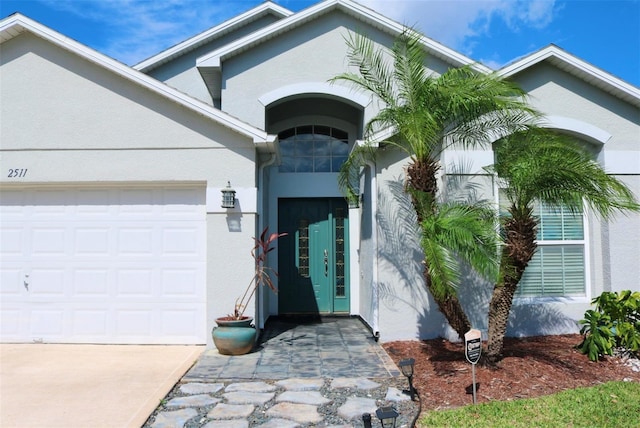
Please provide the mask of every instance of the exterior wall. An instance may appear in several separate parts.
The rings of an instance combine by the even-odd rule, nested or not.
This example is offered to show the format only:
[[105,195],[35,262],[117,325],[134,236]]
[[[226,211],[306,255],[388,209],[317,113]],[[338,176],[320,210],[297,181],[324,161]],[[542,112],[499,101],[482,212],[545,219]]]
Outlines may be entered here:
[[378,268],[378,283],[372,285],[378,288],[380,340],[385,341],[408,339],[435,338],[444,335],[446,322],[436,306],[424,285],[422,260],[423,256],[420,246],[420,232],[417,228],[415,214],[409,197],[403,190],[405,177],[404,170],[408,162],[403,153],[387,149],[377,160],[377,181],[378,185],[376,221],[377,246],[376,253]]
[[[377,217],[381,339],[385,341],[397,339],[443,337],[456,340],[456,335],[446,324],[424,287],[421,272],[415,267],[420,265],[419,233],[409,227],[413,209],[401,188],[407,159],[397,159],[388,152],[378,160],[378,208]],[[582,139],[596,155],[607,171],[616,175],[640,197],[640,139],[640,116],[637,109],[552,67],[538,66],[535,71],[521,73],[516,79],[531,95],[531,103],[549,116],[576,122],[583,127],[583,133],[570,129],[556,128],[561,132],[568,132]],[[579,329],[577,321],[583,318],[592,298],[607,290],[640,289],[639,259],[640,249],[640,218],[639,214],[617,215],[607,223],[592,213],[587,213],[587,273],[586,296],[582,298],[515,298],[506,335],[513,336],[577,333]],[[489,147],[470,151],[446,150],[442,159],[446,176],[441,185],[449,198],[468,195],[467,191],[451,188],[451,183],[470,179],[477,185],[474,198],[498,201],[491,176],[482,176],[482,168],[493,163],[493,154]],[[460,297],[474,327],[486,330],[488,305],[493,285],[469,273],[460,288]],[[413,257],[407,257],[406,242],[414,242]],[[603,144],[597,140],[607,133],[611,137]],[[405,246],[400,249],[396,242],[399,238]]]
[[[628,185],[636,196],[640,198],[640,110],[586,83],[551,65],[543,63],[515,76],[515,80],[530,94],[532,104],[547,115],[579,121],[611,136],[604,144],[597,142],[588,134],[576,134],[597,154],[598,160],[608,172],[615,175]],[[588,266],[589,272],[586,297],[582,299],[543,299],[516,302],[508,333],[513,335],[554,334],[578,332],[575,322],[583,317],[585,310],[590,307],[590,300],[605,291],[628,289],[640,291],[639,242],[640,214],[617,215],[607,223],[592,213],[587,216],[588,228]],[[546,327],[538,320],[548,318],[555,322]]]
[[[2,141],[2,172],[0,186],[11,188],[22,186],[40,187],[46,185],[99,184],[103,186],[123,186],[139,184],[188,183],[206,185],[207,225],[207,293],[208,331],[212,328],[214,318],[232,312],[235,296],[244,291],[253,271],[253,262],[249,254],[255,234],[256,198],[255,149],[251,140],[134,84],[63,50],[55,48],[32,36],[24,35],[2,44],[0,103],[0,137]],[[234,210],[220,209],[221,190],[229,179],[237,191],[238,203]],[[27,169],[25,177],[9,178],[7,173],[10,168]]]
[[361,189],[362,199],[358,213],[361,217],[359,235],[359,243],[358,260],[359,270],[352,273],[352,278],[358,275],[360,288],[357,293],[360,297],[357,312],[372,328],[374,332],[379,331],[377,283],[377,265],[376,261],[377,235],[373,215],[377,201],[377,190],[375,186],[375,165],[365,168],[365,176],[361,183]]
[[[349,32],[364,32],[378,44],[391,46],[394,38],[375,29],[367,28],[363,30],[362,23],[339,12],[334,11],[276,38],[272,39],[227,60],[223,63],[222,102],[222,110],[240,118],[261,129],[265,128],[265,107],[257,100],[263,95],[283,87],[298,83],[321,83],[326,84],[328,80],[347,70],[346,55],[347,50],[345,39]],[[436,58],[429,60],[430,67],[440,72],[447,68]],[[365,124],[375,113],[373,103],[365,113]],[[333,85],[341,86],[345,84],[338,82]]]
[[268,15],[261,18],[229,33],[224,34],[206,44],[186,53],[180,57],[151,70],[148,74],[153,77],[202,101],[212,105],[213,101],[196,66],[195,66],[197,58],[226,45],[233,41],[253,32],[270,24],[278,20],[274,16]]
[[[608,257],[608,270],[605,274],[609,281],[603,284],[604,291],[612,291],[631,290],[640,291],[640,214],[626,216],[622,215],[616,215],[613,220],[608,223],[608,234],[605,249],[609,251],[604,255]],[[640,173],[633,175],[617,176],[617,178],[624,182],[640,200]]]

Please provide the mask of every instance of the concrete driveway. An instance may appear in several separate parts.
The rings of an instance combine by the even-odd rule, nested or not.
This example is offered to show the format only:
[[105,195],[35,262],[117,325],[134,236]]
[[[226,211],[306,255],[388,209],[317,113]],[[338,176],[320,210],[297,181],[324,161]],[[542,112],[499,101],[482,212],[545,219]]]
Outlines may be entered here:
[[140,427],[174,385],[194,363],[204,350],[205,346],[72,345],[42,344],[0,344],[0,427]]

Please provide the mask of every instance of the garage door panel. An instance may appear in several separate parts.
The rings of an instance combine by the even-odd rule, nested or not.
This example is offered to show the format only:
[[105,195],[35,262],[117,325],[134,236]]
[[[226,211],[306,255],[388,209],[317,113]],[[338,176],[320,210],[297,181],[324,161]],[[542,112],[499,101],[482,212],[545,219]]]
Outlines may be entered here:
[[161,250],[163,255],[175,256],[177,255],[191,257],[201,253],[202,231],[196,228],[190,227],[167,227],[162,232],[162,243]]
[[153,256],[154,238],[153,228],[147,227],[124,227],[119,229],[119,232],[117,238],[117,253],[122,255]]
[[117,287],[118,295],[126,296],[131,298],[135,297],[148,299],[153,297],[154,288],[153,285],[153,269],[122,269],[118,271],[117,278]]
[[163,297],[168,298],[204,299],[201,290],[197,286],[203,279],[197,269],[178,268],[174,269],[169,268],[162,270],[161,285],[161,292]]
[[24,231],[18,226],[13,226],[7,225],[7,227],[0,230],[0,241],[3,245],[0,245],[0,254],[3,258],[13,256],[19,256],[24,255],[24,247],[23,242],[25,241],[24,236]]
[[190,344],[206,342],[205,290],[206,234],[204,188],[154,188],[79,188],[9,191],[0,191],[0,248],[2,256],[0,267],[2,314],[3,324],[0,331],[2,341],[23,342],[38,341],[68,343],[152,343]]
[[82,300],[89,299],[105,299],[109,298],[109,270],[105,269],[80,268],[73,271],[73,277],[72,281],[73,291],[73,298]]
[[20,329],[26,331],[27,322],[23,318],[23,311],[11,308],[3,304],[1,308],[2,308],[0,315],[0,334],[9,340],[18,341],[24,336],[24,332]]
[[174,309],[167,309],[161,313],[160,327],[163,336],[174,337],[178,337],[186,335],[193,331],[194,327],[202,321],[199,313],[186,309],[182,310]]
[[39,305],[31,309],[30,316],[30,330],[35,341],[40,341],[45,337],[51,338],[57,340],[65,336],[64,331],[65,315],[68,311],[64,305],[57,309],[53,309],[48,305]]
[[153,336],[152,323],[153,313],[152,309],[145,310],[139,309],[122,309],[117,311],[116,319],[118,335],[126,339],[128,337],[149,337]]
[[89,341],[96,337],[101,337],[106,338],[110,337],[109,332],[109,311],[102,309],[79,309],[72,312],[72,320],[70,336],[80,341],[84,338],[85,340]]
[[40,226],[32,229],[31,234],[31,238],[32,246],[31,251],[34,256],[40,256],[65,255],[65,247],[68,240],[65,235],[67,234],[66,228],[62,227],[54,227]]
[[18,266],[13,267],[8,264],[3,264],[2,269],[0,269],[0,286],[2,299],[0,303],[4,302],[12,296],[21,296],[24,290],[23,273],[22,269]]
[[66,290],[65,283],[68,283],[65,277],[67,273],[66,269],[50,267],[48,268],[34,268],[29,271],[29,296],[33,299],[40,299],[44,298],[54,300],[64,300]]
[[73,250],[74,254],[81,257],[86,256],[92,257],[99,256],[107,256],[110,252],[110,240],[111,228],[105,227],[78,226],[74,231],[74,241]]

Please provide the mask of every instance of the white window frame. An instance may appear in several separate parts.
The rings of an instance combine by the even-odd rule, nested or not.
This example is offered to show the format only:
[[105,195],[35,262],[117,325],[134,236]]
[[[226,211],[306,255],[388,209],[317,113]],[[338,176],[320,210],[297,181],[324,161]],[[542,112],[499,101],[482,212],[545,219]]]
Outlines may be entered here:
[[[583,202],[583,208],[582,212],[583,220],[583,240],[536,240],[536,246],[541,247],[564,245],[583,245],[584,251],[583,255],[584,259],[584,282],[585,292],[584,296],[514,296],[513,305],[524,305],[550,303],[589,303],[591,300],[591,254],[589,216],[588,208]],[[494,184],[496,213],[499,219],[500,213],[500,191],[506,187],[500,185],[500,179],[495,175]]]

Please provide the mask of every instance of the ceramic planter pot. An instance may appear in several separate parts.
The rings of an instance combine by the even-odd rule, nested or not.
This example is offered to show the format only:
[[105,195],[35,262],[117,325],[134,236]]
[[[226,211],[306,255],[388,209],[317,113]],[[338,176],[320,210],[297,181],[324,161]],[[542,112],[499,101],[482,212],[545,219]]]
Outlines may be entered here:
[[255,343],[257,332],[255,328],[251,326],[253,319],[252,317],[244,317],[239,320],[232,319],[228,317],[222,317],[215,320],[218,326],[213,329],[212,336],[214,343],[220,354],[227,355],[241,355],[249,353]]

